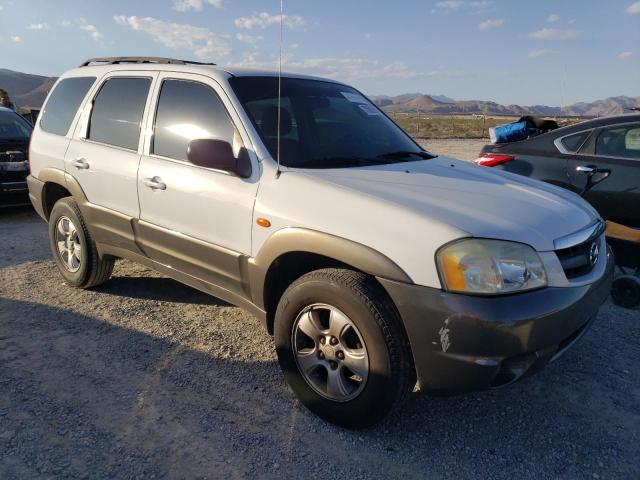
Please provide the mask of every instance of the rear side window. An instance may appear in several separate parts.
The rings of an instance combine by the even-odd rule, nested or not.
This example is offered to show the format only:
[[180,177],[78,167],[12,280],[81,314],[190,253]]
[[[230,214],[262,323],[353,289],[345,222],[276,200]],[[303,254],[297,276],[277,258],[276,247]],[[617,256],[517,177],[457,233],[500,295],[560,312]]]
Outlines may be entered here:
[[572,135],[566,137],[561,140],[562,144],[568,152],[573,153],[577,152],[584,143],[591,133],[592,129],[588,131],[582,132]]
[[47,132],[59,135],[67,135],[74,117],[81,103],[88,91],[95,82],[96,77],[74,77],[61,80],[56,86],[51,94],[40,117],[40,125],[41,129]]
[[152,153],[179,160],[187,160],[187,149],[191,140],[209,138],[227,141],[234,147],[234,152],[237,152],[240,140],[222,102],[214,91],[206,85],[196,82],[181,80],[165,80],[162,85],[157,108]]
[[88,138],[94,141],[137,151],[139,141],[142,118],[151,82],[150,78],[111,78],[104,83],[94,101],[89,126]]
[[605,128],[600,132],[596,141],[595,154],[599,155],[625,158],[640,159],[640,123],[631,123],[633,124],[622,125]]

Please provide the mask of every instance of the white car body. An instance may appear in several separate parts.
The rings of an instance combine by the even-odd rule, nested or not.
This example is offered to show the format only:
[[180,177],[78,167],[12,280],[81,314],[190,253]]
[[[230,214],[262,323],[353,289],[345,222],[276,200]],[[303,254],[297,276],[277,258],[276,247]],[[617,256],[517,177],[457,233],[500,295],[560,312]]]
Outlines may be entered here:
[[[282,80],[291,86],[289,100],[296,118],[282,109],[274,72],[246,71],[165,59],[113,58],[91,61],[63,75],[52,90],[34,129],[30,150],[29,194],[33,207],[49,224],[50,245],[60,273],[70,285],[88,289],[107,281],[117,258],[132,260],[247,310],[264,320],[268,333],[273,332],[281,366],[299,388],[294,390],[311,409],[330,400],[318,413],[344,426],[363,416],[363,424],[379,417],[364,418],[385,394],[385,412],[399,398],[393,388],[413,389],[415,379],[424,390],[457,391],[498,387],[514,381],[558,357],[584,333],[610,290],[614,263],[603,234],[605,224],[593,208],[574,193],[535,180],[425,152],[377,108],[351,87],[331,80],[288,74]],[[344,374],[346,328],[358,334],[353,349],[365,349],[361,373],[376,359],[376,369],[392,368],[400,374],[350,376],[370,407],[360,408],[352,396],[329,396],[329,380]],[[348,318],[352,327],[301,329],[302,317],[323,309],[330,318]],[[326,371],[327,385],[314,387],[317,397],[306,395],[314,381],[308,378],[313,369],[294,362],[314,357],[313,372]],[[50,99],[81,91],[66,111]],[[117,130],[125,123],[125,134],[109,136],[104,132]],[[176,149],[161,149],[163,134]],[[103,113],[115,104],[121,109],[110,117]],[[295,347],[300,330],[308,342]],[[122,86],[139,93],[130,100]],[[336,117],[314,116],[323,109]],[[281,115],[289,116],[282,135]],[[287,141],[290,150],[273,147]],[[285,152],[281,166],[276,159]]]
[[[49,134],[36,126],[38,142],[31,147],[31,172],[36,178],[41,167],[59,168],[78,178],[88,196],[102,206],[157,223],[156,208],[179,232],[255,257],[264,242],[280,228],[301,227],[325,232],[369,246],[395,261],[416,284],[437,288],[441,286],[435,263],[435,252],[446,243],[462,237],[477,237],[509,240],[528,244],[541,254],[550,273],[550,285],[563,286],[575,285],[560,274],[558,261],[545,253],[554,251],[554,241],[592,225],[599,216],[589,204],[567,190],[523,177],[480,168],[468,163],[441,156],[433,160],[344,169],[311,170],[280,167],[282,175],[276,176],[277,167],[228,83],[231,76],[271,76],[275,73],[208,66],[170,66],[160,69],[154,65],[110,65],[79,68],[65,73],[61,79],[90,74],[99,77],[91,92],[96,92],[103,78],[141,74],[153,76],[156,82],[150,95],[157,94],[157,82],[163,77],[193,79],[209,84],[222,98],[250,153],[255,166],[252,177],[245,180],[220,172],[196,173],[182,162],[167,162],[149,154],[153,112],[146,111],[139,150],[140,164],[129,161],[130,171],[113,171],[108,165],[97,175],[77,170],[70,165],[76,153],[75,146],[93,143],[84,139],[90,102],[85,101],[74,123],[70,139]],[[189,178],[179,193],[163,192],[167,198],[158,205],[158,195],[136,186],[142,177],[157,175],[159,167],[163,178]],[[212,202],[221,203],[224,217],[215,215],[203,226],[201,209]],[[270,230],[259,227],[250,218],[268,217],[272,224]],[[112,159],[114,148],[94,145],[96,158],[105,153]],[[588,283],[601,274],[604,264],[597,269],[577,283]],[[226,223],[225,232],[211,235],[221,221]],[[154,198],[146,212],[144,197]],[[286,77],[314,79],[308,76],[285,74]],[[115,151],[125,158],[135,154]]]

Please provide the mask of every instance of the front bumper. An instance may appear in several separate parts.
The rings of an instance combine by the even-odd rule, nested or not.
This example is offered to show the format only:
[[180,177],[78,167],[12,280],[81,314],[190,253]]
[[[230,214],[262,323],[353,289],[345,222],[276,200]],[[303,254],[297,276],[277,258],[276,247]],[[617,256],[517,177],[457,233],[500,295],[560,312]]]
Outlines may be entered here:
[[512,382],[539,369],[557,358],[584,333],[610,292],[614,265],[613,256],[608,248],[606,271],[599,280],[589,285],[560,288],[549,287],[531,292],[500,297],[484,297],[447,293],[442,290],[380,279],[381,283],[393,300],[403,320],[412,350],[419,384],[422,390],[456,392],[498,387]]

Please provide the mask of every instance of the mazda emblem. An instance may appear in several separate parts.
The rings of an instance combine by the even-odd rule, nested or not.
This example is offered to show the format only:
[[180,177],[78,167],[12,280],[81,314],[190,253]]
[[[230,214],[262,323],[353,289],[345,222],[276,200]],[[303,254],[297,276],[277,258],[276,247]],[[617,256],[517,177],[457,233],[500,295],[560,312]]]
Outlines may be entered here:
[[599,253],[599,247],[597,242],[593,242],[590,247],[589,254],[589,262],[591,267],[593,267],[596,263],[598,259]]

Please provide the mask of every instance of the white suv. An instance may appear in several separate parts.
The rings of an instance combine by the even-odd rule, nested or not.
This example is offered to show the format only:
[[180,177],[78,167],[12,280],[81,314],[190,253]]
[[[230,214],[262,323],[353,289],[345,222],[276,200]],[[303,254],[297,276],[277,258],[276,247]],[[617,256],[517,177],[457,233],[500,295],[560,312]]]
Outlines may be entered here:
[[69,285],[88,289],[108,280],[116,258],[133,260],[241,307],[264,319],[267,331],[274,334],[278,358],[287,381],[303,404],[327,420],[353,429],[379,421],[418,384],[420,390],[449,392],[503,386],[555,359],[584,332],[611,288],[612,260],[604,239],[602,220],[586,202],[569,191],[520,176],[434,155],[423,150],[379,109],[354,88],[335,81],[287,74],[280,80],[275,73],[246,71],[168,59],[130,57],[94,59],[63,75],[50,93],[33,134],[30,149],[30,198],[37,212],[49,222],[50,244],[57,267]]

